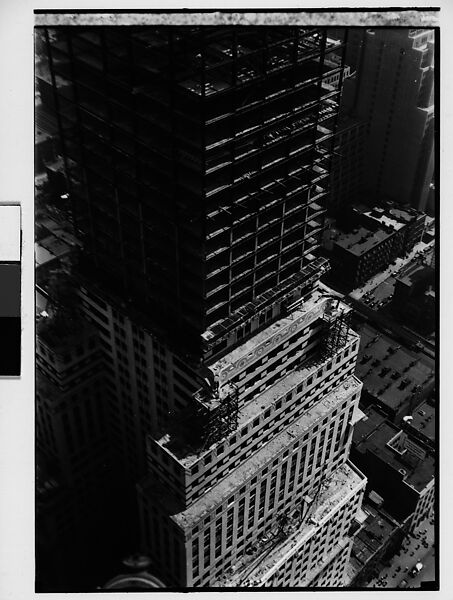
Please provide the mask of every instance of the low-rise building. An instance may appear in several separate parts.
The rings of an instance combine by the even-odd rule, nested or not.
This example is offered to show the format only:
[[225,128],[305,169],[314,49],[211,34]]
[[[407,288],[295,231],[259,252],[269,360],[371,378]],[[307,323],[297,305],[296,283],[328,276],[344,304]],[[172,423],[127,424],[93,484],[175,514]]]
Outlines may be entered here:
[[407,432],[409,436],[417,440],[417,442],[428,450],[435,452],[436,411],[433,399],[429,399],[422,404],[410,415],[403,420],[403,430]]
[[354,538],[348,570],[348,587],[365,587],[369,580],[381,570],[383,561],[394,553],[399,545],[404,534],[404,529],[399,522],[383,510],[365,501],[362,506],[361,526]]
[[424,334],[429,334],[435,329],[436,311],[437,305],[434,284],[435,286],[435,271],[431,266],[431,254],[428,258],[427,265],[425,261],[412,264],[409,268],[405,270],[402,276],[396,279],[395,288],[391,307],[394,313],[404,322]]
[[410,516],[412,529],[417,527],[419,523],[429,515],[433,508],[435,488],[435,457],[404,431],[393,424],[377,408],[372,406],[365,411],[365,417],[355,426],[351,455],[352,460],[364,473],[368,479],[368,488],[376,491],[383,499],[383,508],[401,523]]
[[434,361],[425,355],[419,355],[396,343],[394,339],[379,332],[371,326],[367,324],[360,327],[361,341],[356,371],[356,375],[363,381],[363,388],[361,403],[366,406],[376,403],[389,419],[399,426],[404,417],[411,414],[432,393],[435,384]]
[[417,242],[421,240],[423,234],[425,221],[425,215],[411,207],[403,207],[387,202],[380,206],[369,207],[363,204],[355,206],[352,210],[353,215],[352,219],[372,230],[388,227],[396,231],[403,231],[403,253],[410,251]]
[[390,230],[381,229],[373,231],[361,226],[354,229],[350,232],[341,234],[333,241],[332,258],[332,266],[333,276],[337,278],[346,289],[358,287],[387,266],[401,253],[402,243],[402,237]]
[[360,286],[374,275],[383,270],[398,257],[406,255],[422,237],[424,225],[424,215],[411,208],[401,208],[386,202],[383,206],[370,208],[362,203],[353,207],[339,218],[338,223],[344,225],[345,232],[339,234],[333,242],[332,253],[332,264],[334,273],[344,286],[348,288]]

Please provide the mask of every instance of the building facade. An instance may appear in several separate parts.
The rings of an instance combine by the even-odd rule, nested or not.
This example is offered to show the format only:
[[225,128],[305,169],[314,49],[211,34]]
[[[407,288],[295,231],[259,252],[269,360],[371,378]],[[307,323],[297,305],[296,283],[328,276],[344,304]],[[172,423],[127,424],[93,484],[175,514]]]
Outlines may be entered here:
[[334,150],[332,158],[329,196],[327,208],[330,214],[335,215],[341,214],[341,211],[353,205],[360,200],[363,189],[363,163],[365,148],[365,123],[349,116],[341,111],[336,133]]
[[386,268],[398,257],[402,257],[413,249],[414,245],[421,240],[424,228],[424,215],[418,211],[409,207],[401,208],[391,203],[387,203],[382,206],[369,207],[362,204],[351,206],[338,216],[338,222],[343,224],[347,231],[343,233],[338,232],[332,237],[331,252],[333,271],[338,274],[338,279],[342,286],[352,288],[360,286],[373,276]]
[[[330,39],[324,29],[284,27],[78,28],[44,31],[52,92],[57,115],[75,227],[84,246],[79,270],[81,313],[97,330],[106,373],[113,452],[131,481],[137,483],[142,552],[152,559],[152,569],[166,586],[341,586],[352,542],[349,527],[359,508],[367,479],[347,461],[362,384],[353,375],[360,339],[348,326],[349,307],[337,301],[318,281],[328,268],[327,260],[315,256],[322,233],[331,152],[343,72],[342,60],[328,61],[328,54],[343,52],[343,41]],[[338,74],[336,87],[323,83]]]
[[433,211],[434,206],[428,204],[434,168],[434,31],[429,29],[391,28],[357,29],[348,36],[348,50],[345,61],[358,73],[346,81],[343,101],[345,109],[354,117],[366,122],[366,134],[365,141],[367,148],[364,165],[364,179],[368,190],[375,198],[386,197],[398,203],[408,204],[421,211]]
[[108,561],[105,545],[108,539],[113,548],[115,543],[111,525],[115,517],[111,499],[116,490],[110,457],[111,442],[106,421],[107,414],[104,371],[96,330],[80,319],[76,331],[71,334],[53,325],[51,317],[41,317],[38,323],[38,336],[36,364],[36,449],[37,471],[36,503],[37,581],[43,591],[77,591],[77,586],[95,586],[97,573],[104,568],[104,558]]

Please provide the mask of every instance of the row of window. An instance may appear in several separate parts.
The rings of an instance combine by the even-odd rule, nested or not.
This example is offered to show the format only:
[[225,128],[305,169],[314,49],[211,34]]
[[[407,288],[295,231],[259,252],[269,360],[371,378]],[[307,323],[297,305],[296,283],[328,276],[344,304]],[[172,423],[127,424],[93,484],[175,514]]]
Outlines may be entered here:
[[[292,555],[271,579],[273,585],[297,585],[303,582],[308,583],[305,579],[311,570],[321,563],[334,548],[337,543],[345,534],[356,512],[360,496],[355,496],[337,513],[309,540],[308,544],[304,544],[296,553]],[[341,568],[344,558],[342,550],[340,565]],[[330,564],[326,569],[328,574],[331,569]]]
[[[350,359],[340,370],[331,374],[331,378],[320,380],[310,392],[310,396],[304,396],[304,404],[298,404],[296,390],[286,396],[286,402],[292,401],[291,411],[288,405],[271,417],[271,408],[267,409],[263,414],[255,418],[251,426],[247,425],[229,439],[230,445],[225,447],[223,442],[216,447],[216,461],[212,464],[214,457],[213,453],[204,457],[204,461],[200,460],[191,469],[192,476],[200,471],[199,475],[194,477],[186,490],[187,500],[192,502],[215,485],[218,480],[227,476],[229,472],[250,456],[298,417],[308,410],[318,400],[320,393],[324,395],[351,374],[354,368],[354,359]],[[231,452],[231,446],[246,436],[250,439],[246,439]],[[316,433],[318,425],[313,430],[305,435],[304,440]],[[180,467],[176,461],[169,462],[177,471]],[[276,403],[277,410],[283,406],[283,398]],[[151,452],[158,450],[156,446],[151,445]],[[168,461],[164,451],[161,460]],[[260,431],[260,436],[253,435],[254,431]],[[332,412],[332,418],[336,416],[336,411]],[[227,452],[222,458],[221,454]],[[264,424],[267,418],[268,423]],[[299,393],[303,390],[299,389]]]
[[[267,466],[251,480],[249,491],[244,485],[237,495],[231,496],[227,502],[227,512],[220,516],[225,509],[224,505],[220,506],[200,523],[192,529],[192,547],[200,544],[207,527],[214,528],[222,518],[225,530],[240,522],[239,517],[241,502],[244,509],[244,516],[248,515],[248,529],[254,529],[256,522],[262,519],[266,513],[268,518],[275,509],[275,502],[279,504],[294,500],[297,495],[296,490],[300,486],[311,487],[314,473],[320,474],[321,462],[324,462],[321,472],[325,472],[326,463],[332,463],[335,456],[339,456],[339,450],[344,439],[343,432],[350,414],[351,409],[343,409],[342,415],[331,420],[329,425],[325,423],[318,434],[313,436],[313,431],[294,443],[276,458],[271,465]],[[315,456],[322,459],[315,462]],[[307,441],[310,434],[314,437]],[[261,485],[257,482],[261,479]]]

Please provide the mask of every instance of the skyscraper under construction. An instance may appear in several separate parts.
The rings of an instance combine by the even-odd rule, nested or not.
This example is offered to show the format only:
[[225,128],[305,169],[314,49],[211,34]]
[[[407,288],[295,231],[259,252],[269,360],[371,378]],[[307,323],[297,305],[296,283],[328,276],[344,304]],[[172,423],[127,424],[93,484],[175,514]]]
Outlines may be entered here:
[[43,29],[48,68],[40,77],[41,94],[56,112],[75,230],[83,246],[78,272],[82,312],[97,328],[106,367],[112,442],[125,469],[137,483],[142,551],[151,557],[156,574],[167,586],[342,586],[352,540],[349,527],[360,505],[366,479],[348,461],[353,425],[357,418],[361,384],[353,375],[359,340],[348,324],[349,309],[318,282],[329,264],[315,255],[321,237],[332,142],[341,90],[343,41],[329,38],[326,29],[291,27],[109,27]]

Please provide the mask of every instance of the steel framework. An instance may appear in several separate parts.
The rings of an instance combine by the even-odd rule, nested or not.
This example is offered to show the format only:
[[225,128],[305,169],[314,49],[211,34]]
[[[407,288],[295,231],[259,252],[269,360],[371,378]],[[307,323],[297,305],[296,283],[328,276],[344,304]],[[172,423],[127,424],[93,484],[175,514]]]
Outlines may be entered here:
[[321,335],[320,354],[322,358],[327,358],[332,355],[347,342],[348,334],[350,326],[350,320],[351,314],[349,310],[342,309],[338,312],[326,311],[323,316],[323,330]]

